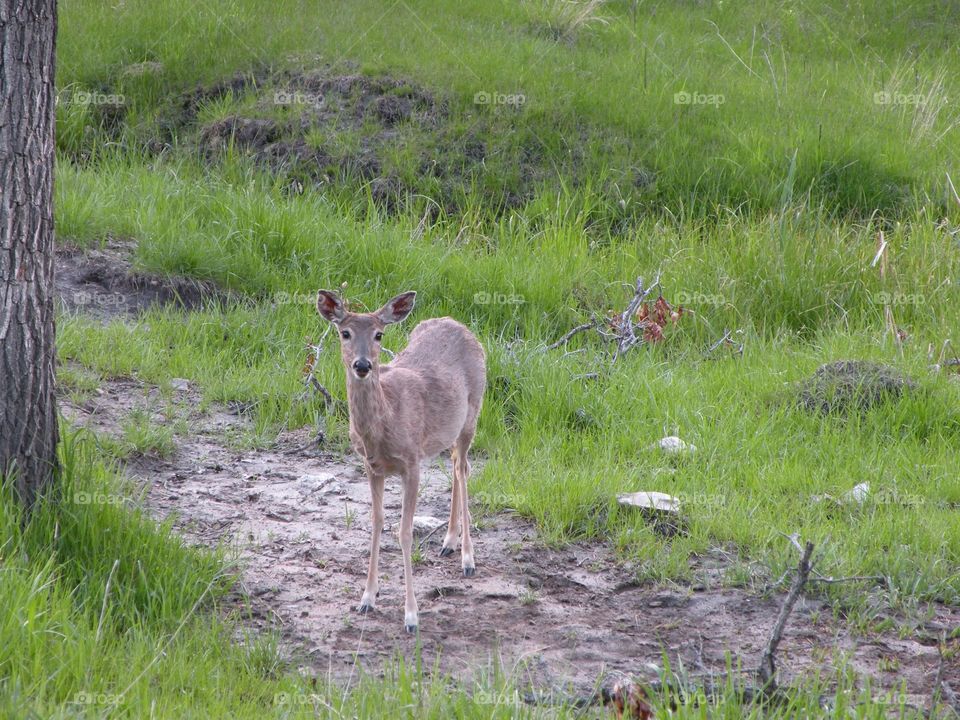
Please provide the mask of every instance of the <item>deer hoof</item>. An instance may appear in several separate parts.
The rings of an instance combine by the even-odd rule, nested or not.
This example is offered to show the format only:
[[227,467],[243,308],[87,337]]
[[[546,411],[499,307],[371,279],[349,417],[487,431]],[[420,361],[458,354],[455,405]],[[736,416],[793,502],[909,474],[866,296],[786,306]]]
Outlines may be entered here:
[[454,553],[454,548],[445,546],[440,549],[440,557],[446,557]]
[[358,606],[357,611],[362,614],[367,614],[373,612],[375,609],[374,605],[369,603],[362,603]]
[[418,631],[418,625],[405,625],[405,631],[409,634],[416,634]]
[[465,577],[471,577],[475,575],[476,571],[475,567],[463,567],[463,573]]

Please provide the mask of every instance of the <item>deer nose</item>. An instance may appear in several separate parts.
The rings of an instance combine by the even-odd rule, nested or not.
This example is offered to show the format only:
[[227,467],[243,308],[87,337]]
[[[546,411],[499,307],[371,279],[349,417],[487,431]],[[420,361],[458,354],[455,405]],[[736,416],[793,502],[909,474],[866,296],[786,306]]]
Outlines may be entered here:
[[369,372],[372,368],[372,363],[366,358],[359,358],[353,362],[353,366],[354,370],[360,375],[364,375]]

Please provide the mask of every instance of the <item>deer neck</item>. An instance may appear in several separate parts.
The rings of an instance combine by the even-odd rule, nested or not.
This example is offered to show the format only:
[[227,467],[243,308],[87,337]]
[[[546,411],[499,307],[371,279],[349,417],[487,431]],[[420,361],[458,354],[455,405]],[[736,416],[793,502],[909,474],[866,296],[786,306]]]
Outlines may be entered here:
[[384,436],[383,428],[389,420],[390,411],[378,374],[363,380],[349,377],[347,389],[349,413],[354,429],[361,437],[368,457],[377,454],[376,445]]

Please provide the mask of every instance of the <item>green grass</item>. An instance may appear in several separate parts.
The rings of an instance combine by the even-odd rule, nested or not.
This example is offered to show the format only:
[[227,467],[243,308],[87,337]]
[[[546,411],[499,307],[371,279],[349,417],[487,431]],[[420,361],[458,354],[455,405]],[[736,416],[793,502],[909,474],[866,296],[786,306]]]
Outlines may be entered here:
[[[457,221],[430,226],[417,239],[410,218],[390,222],[370,213],[358,218],[314,195],[288,197],[268,180],[249,175],[217,180],[185,165],[141,167],[105,162],[95,170],[61,170],[59,211],[69,215],[77,202],[90,203],[91,221],[71,234],[92,243],[105,226],[138,238],[138,258],[150,270],[196,274],[260,299],[224,312],[154,312],[138,324],[67,321],[60,329],[60,354],[107,375],[132,375],[160,384],[175,376],[197,381],[211,400],[252,402],[257,434],[312,422],[318,405],[299,401],[305,341],[324,329],[313,305],[313,289],[348,283],[348,297],[371,306],[403,288],[419,290],[416,318],[387,337],[396,349],[417,319],[448,313],[469,323],[488,347],[490,382],[477,447],[490,458],[473,485],[479,496],[535,519],[551,542],[586,537],[609,538],[651,578],[689,577],[688,558],[718,543],[730,543],[779,572],[794,561],[777,531],[832,543],[824,561],[833,574],[889,574],[896,590],[927,598],[958,598],[960,536],[953,521],[960,485],[951,467],[960,434],[960,385],[948,376],[929,373],[928,346],[938,347],[960,323],[957,254],[943,231],[918,215],[892,232],[894,276],[883,281],[871,266],[876,228],[852,223],[832,225],[808,211],[762,220],[732,217],[722,224],[665,227],[651,220],[632,235],[591,242],[560,214],[535,234],[517,214],[495,224],[481,243],[457,244]],[[641,348],[612,367],[598,342],[578,337],[574,356],[541,348],[588,314],[624,306],[627,295],[620,282],[659,269],[667,297],[687,297],[692,310],[659,346]],[[845,420],[816,418],[793,406],[791,387],[827,360],[860,357],[896,364],[920,381],[920,391],[906,401]],[[690,503],[690,535],[666,541],[616,505],[615,495],[626,490],[658,490],[712,499],[702,507]],[[809,501],[815,493],[837,495],[866,480],[878,491],[918,496],[922,503],[877,505],[837,512]],[[671,474],[661,472],[670,462],[649,446],[674,432],[699,445],[700,453]],[[901,351],[883,329],[882,295],[913,299],[894,308],[895,318],[911,335]],[[342,400],[345,394],[338,353],[332,345],[321,360],[321,378]],[[727,328],[741,328],[746,349],[741,359],[722,349],[705,358],[703,352]],[[595,382],[574,378],[599,369]]]
[[[140,717],[325,718],[403,718],[571,718],[584,716],[572,707],[540,707],[525,705],[510,679],[491,666],[489,676],[470,687],[459,686],[418,661],[408,664],[398,659],[388,664],[381,679],[358,672],[347,685],[297,673],[273,636],[248,637],[236,643],[236,627],[244,612],[226,596],[232,580],[223,553],[186,547],[167,525],[159,526],[131,508],[113,470],[102,463],[89,436],[67,432],[62,448],[63,482],[57,497],[42,500],[27,522],[14,502],[9,481],[0,486],[0,526],[5,539],[0,549],[0,601],[8,610],[0,620],[0,715],[13,718]],[[832,717],[845,717],[854,704],[860,717],[881,718],[897,699],[855,690],[850,677],[841,673],[835,678],[816,678],[786,706],[768,713],[754,707],[748,717],[787,717],[816,712],[816,695],[822,691],[839,691],[839,704]],[[660,712],[680,700],[678,717],[702,717],[693,695],[683,698],[665,696],[654,701]],[[723,716],[740,717],[736,696],[731,691],[713,708]]]
[[[122,144],[134,146],[162,136],[192,144],[192,132],[178,124],[181,94],[241,72],[268,74],[270,70],[319,69],[332,63],[335,72],[387,73],[407,77],[443,98],[448,112],[439,130],[426,134],[400,130],[418,160],[442,159],[461,141],[478,140],[489,145],[484,168],[466,182],[494,185],[482,196],[507,198],[519,190],[518,175],[534,169],[555,189],[571,182],[604,187],[609,217],[654,211],[685,217],[714,216],[728,208],[776,210],[787,196],[836,213],[868,217],[874,208],[896,216],[920,197],[939,215],[950,202],[944,181],[946,171],[958,177],[956,77],[956,9],[939,3],[854,2],[838,7],[826,2],[762,4],[607,1],[599,12],[606,21],[555,40],[539,30],[551,22],[550,4],[501,0],[469,3],[414,0],[386,6],[374,0],[360,0],[336,11],[298,0],[282,0],[266,12],[255,0],[232,0],[215,4],[134,1],[113,5],[77,0],[62,7],[59,83],[68,99],[81,91],[123,95],[125,119]],[[81,155],[95,150],[98,142],[85,128],[111,122],[101,107],[62,103],[60,148]],[[524,96],[520,107],[474,103],[478,93]],[[131,74],[126,68],[147,61],[161,64],[157,71]],[[443,184],[417,185],[443,205]],[[399,175],[417,170],[418,164],[401,161],[391,168]],[[431,148],[437,136],[452,141]]]
[[[58,319],[61,386],[77,400],[94,393],[101,378],[133,376],[164,389],[182,377],[203,392],[202,403],[238,401],[249,407],[252,429],[229,443],[267,446],[279,430],[315,423],[321,406],[301,397],[305,344],[324,330],[312,304],[316,288],[341,286],[357,307],[373,307],[403,289],[420,293],[413,318],[388,332],[386,346],[397,350],[417,320],[448,313],[472,326],[488,351],[490,380],[475,451],[485,460],[470,484],[477,514],[512,508],[536,522],[544,541],[603,540],[649,580],[689,581],[699,556],[721,545],[735,560],[724,582],[762,589],[797,562],[784,533],[817,542],[824,575],[884,575],[886,588],[842,584],[821,589],[856,628],[867,633],[890,627],[889,610],[907,611],[902,633],[925,601],[960,602],[959,478],[960,382],[927,367],[960,325],[960,208],[944,183],[948,173],[959,183],[957,108],[957,9],[942,3],[689,3],[610,0],[596,9],[601,20],[578,25],[561,3],[532,0],[303,3],[72,0],[59,6],[57,237],[91,247],[110,237],[134,239],[140,269],[209,279],[243,298],[231,307],[184,314],[167,308],[106,325],[74,316]],[[349,686],[300,676],[270,635],[236,642],[243,614],[228,598],[230,563],[222,552],[186,548],[169,527],[145,519],[108,458],[170,453],[184,428],[168,408],[132,412],[114,443],[67,434],[62,501],[44,503],[24,529],[7,492],[0,504],[0,606],[17,609],[0,619],[0,714],[19,717],[381,717],[384,700],[399,717],[574,717],[574,710],[518,706],[511,681],[492,670],[489,684],[466,689],[417,664],[391,663],[383,680],[360,675]],[[294,71],[398,77],[435,98],[435,123],[332,120],[307,127],[303,140],[332,158],[322,185],[300,167],[269,176],[236,144],[214,159],[197,152],[203,127],[234,116],[276,120],[288,140],[302,110],[269,102]],[[895,365],[918,382],[911,397],[845,418],[811,416],[793,403],[794,386],[824,361],[859,357]],[[596,336],[578,335],[565,351],[543,349],[578,322],[624,308],[637,275],[650,280],[659,272],[666,299],[689,309],[662,344],[638,348],[614,365]],[[833,716],[887,717],[889,701],[859,691],[843,662],[838,677],[811,679],[791,707],[750,711],[753,717],[820,716],[816,695],[841,691]],[[659,490],[684,498],[685,534],[666,539],[614,501],[618,492]],[[374,139],[381,172],[417,195],[387,214],[357,161]],[[225,94],[184,112],[188,94],[239,74],[258,81],[257,90]],[[335,346],[321,356],[318,377],[341,400],[346,392]],[[699,447],[690,458],[669,458],[651,447],[669,433]],[[872,495],[861,506],[812,502],[814,495],[839,496],[864,481]],[[743,356],[709,348],[727,329],[742,331]],[[908,340],[897,346],[884,325],[886,301]],[[872,263],[881,231],[890,246],[886,277]],[[476,103],[477,93],[524,96],[514,104]],[[709,716],[741,717],[742,709],[728,697]],[[117,106],[82,102],[85,93],[122,96]],[[331,423],[333,448],[345,446],[345,422]],[[678,717],[706,717],[707,708],[681,705]]]

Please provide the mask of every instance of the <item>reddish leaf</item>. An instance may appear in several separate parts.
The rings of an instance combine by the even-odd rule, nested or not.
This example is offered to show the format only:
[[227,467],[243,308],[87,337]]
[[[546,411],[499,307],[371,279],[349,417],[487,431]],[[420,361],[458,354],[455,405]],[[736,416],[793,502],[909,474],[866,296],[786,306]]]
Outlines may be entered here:
[[662,327],[666,324],[667,320],[670,316],[671,307],[661,294],[657,299],[654,306],[654,319],[656,323]]
[[644,341],[653,343],[663,341],[663,336],[662,327],[654,322],[649,322],[644,328],[643,334],[642,336]]
[[310,375],[314,368],[318,359],[312,347],[308,347],[305,363],[302,370],[302,373],[305,377]]
[[646,693],[637,683],[631,680],[627,680],[614,685],[612,696],[612,703],[618,718],[626,718],[630,720],[653,720],[655,716],[652,708],[647,701]]

